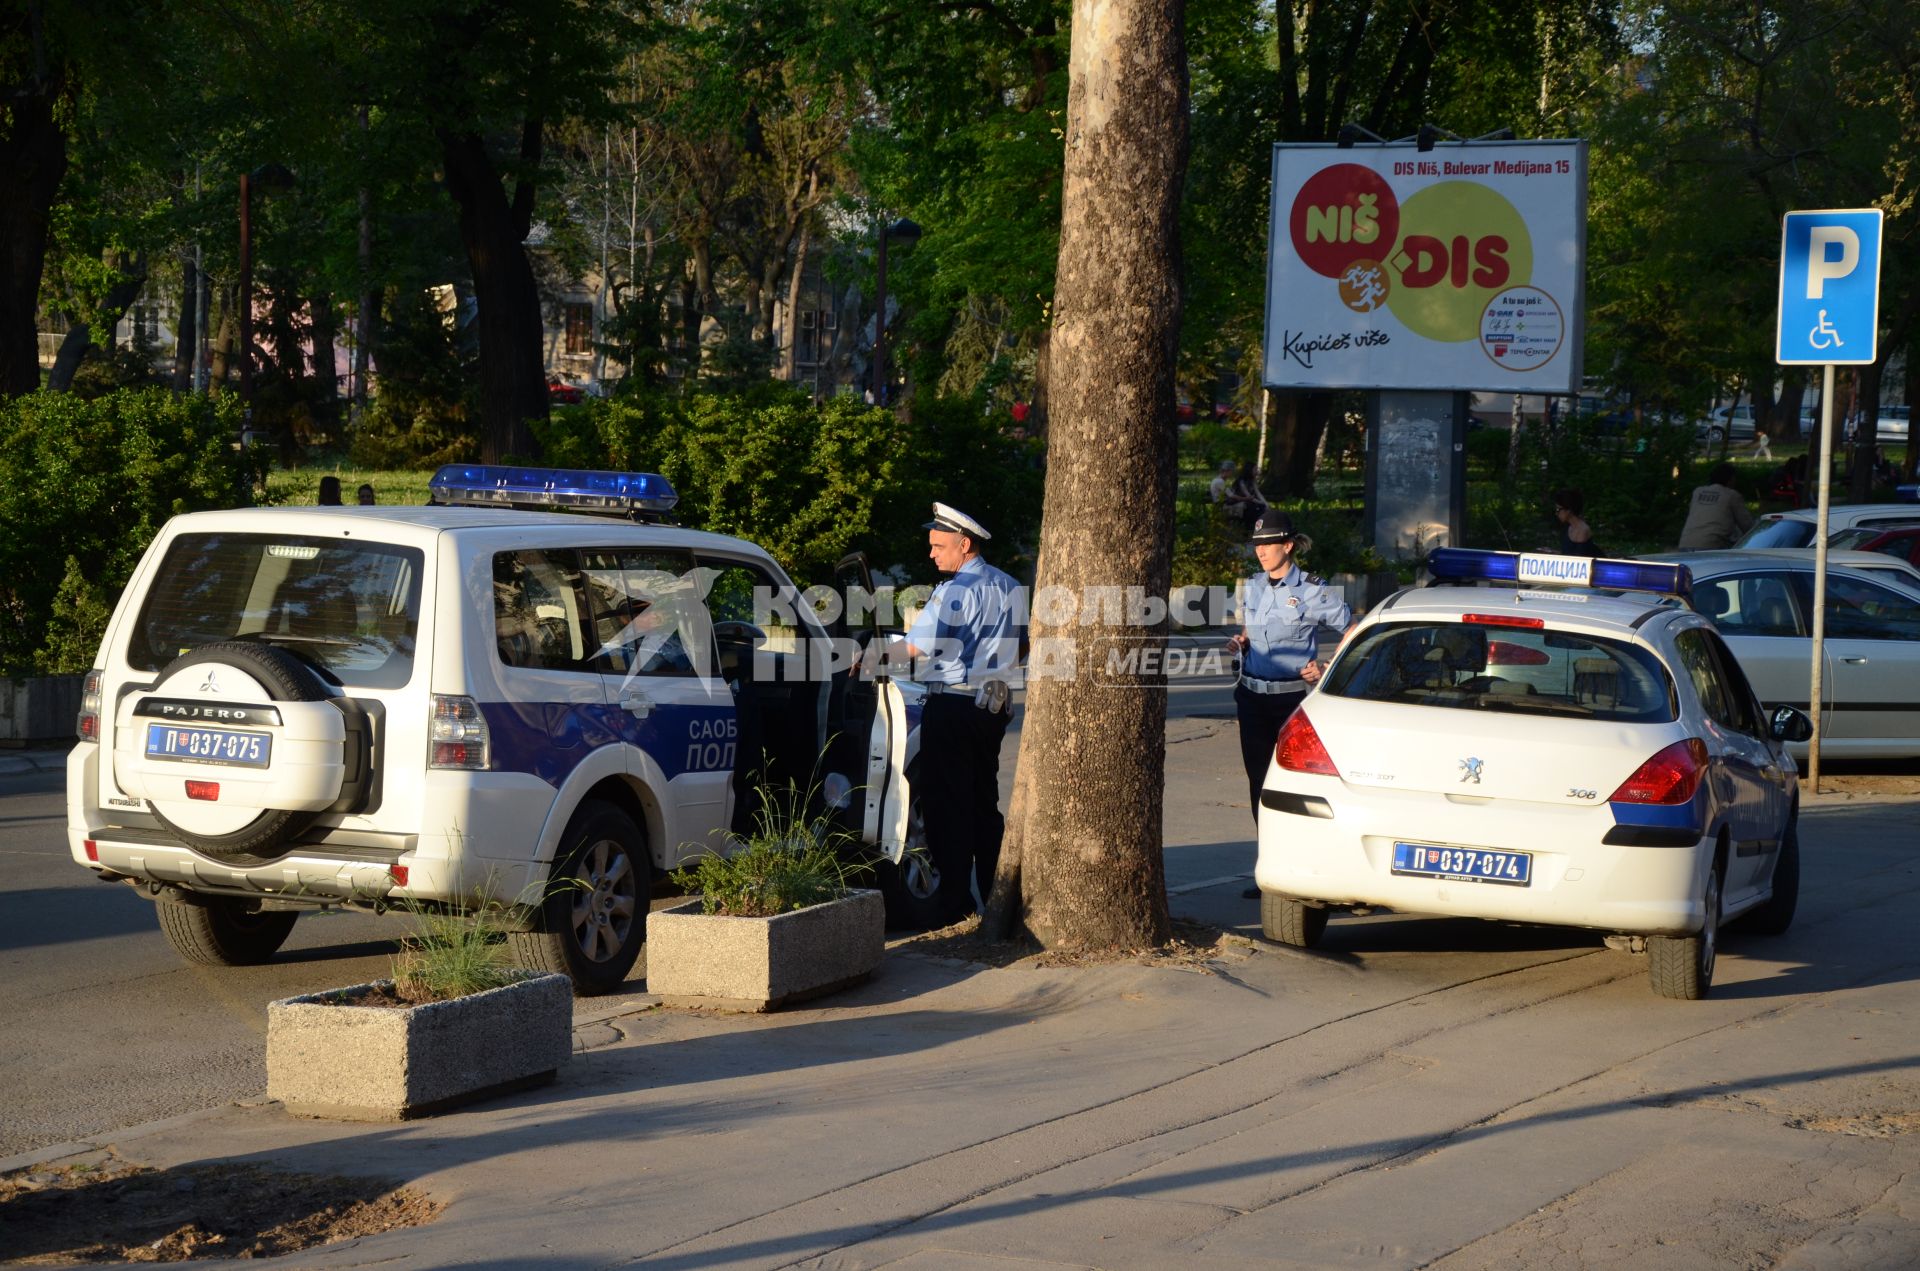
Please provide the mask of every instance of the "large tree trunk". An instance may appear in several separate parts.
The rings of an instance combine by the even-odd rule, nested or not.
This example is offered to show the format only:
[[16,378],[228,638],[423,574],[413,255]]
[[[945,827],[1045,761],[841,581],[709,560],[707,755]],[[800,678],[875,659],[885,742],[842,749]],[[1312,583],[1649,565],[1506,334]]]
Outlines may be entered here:
[[[524,244],[530,225],[534,197],[531,182],[520,183],[510,204],[498,171],[480,135],[443,129],[439,136],[445,161],[447,187],[458,205],[460,229],[473,274],[480,340],[482,460],[497,463],[510,456],[533,457],[537,447],[527,421],[548,417],[548,397],[542,354],[543,327],[539,296]],[[523,130],[522,157],[532,164],[538,161],[540,123],[530,119]]]
[[212,326],[215,334],[210,348],[209,367],[209,388],[227,385],[238,364],[237,347],[237,314],[236,289],[230,285],[221,289],[219,296],[219,321]]
[[[0,397],[28,393],[40,387],[36,316],[49,228],[50,209],[67,166],[66,138],[55,110],[65,94],[64,79],[51,70],[34,81],[6,86],[15,90],[0,117],[0,141],[0,248]],[[38,5],[29,9],[38,39]]]
[[1321,442],[1331,415],[1333,400],[1331,393],[1295,392],[1277,392],[1272,399],[1278,409],[1267,468],[1260,476],[1261,488],[1271,496],[1292,499],[1313,497]]
[[[372,254],[372,215],[370,190],[364,183],[358,190],[358,229],[357,258],[361,288],[359,298],[353,355],[352,398],[354,406],[363,411],[368,403],[368,378],[371,370],[374,333],[378,323],[380,293],[374,282]],[[359,111],[359,123],[364,140],[370,125],[369,108],[363,105]]]
[[[1184,0],[1074,0],[1061,231],[1052,339],[1051,446],[1039,556],[1038,594],[1060,587],[1089,604],[1092,588],[1116,587],[1163,599],[1169,591],[1175,490],[1174,365],[1181,307],[1178,210],[1187,154],[1187,71],[1183,32]],[[1041,605],[1033,620],[1037,662],[1028,693],[1010,856],[1018,859],[1027,928],[1049,947],[1126,948],[1162,943],[1169,933],[1161,847],[1167,685],[1158,668],[1111,666],[1107,651],[1164,635],[1166,623],[1110,611],[1060,620]],[[1070,641],[1076,652],[1071,675],[1046,675],[1048,641]]]

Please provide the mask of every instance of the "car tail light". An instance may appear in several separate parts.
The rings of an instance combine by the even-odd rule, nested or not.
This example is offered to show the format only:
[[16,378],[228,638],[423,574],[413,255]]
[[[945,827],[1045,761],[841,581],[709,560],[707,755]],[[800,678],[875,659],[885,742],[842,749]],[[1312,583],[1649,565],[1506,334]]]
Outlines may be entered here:
[[86,839],[83,843],[83,850],[89,862],[98,863],[99,859],[98,843],[94,840]]
[[1678,805],[1691,800],[1706,769],[1709,757],[1705,743],[1696,737],[1666,747],[1644,762],[1610,797],[1610,801],[1645,804]]
[[410,867],[405,864],[389,864],[388,873],[397,886],[406,887],[409,881]]
[[1296,710],[1287,720],[1277,739],[1275,755],[1277,763],[1284,770],[1336,776],[1340,775],[1304,710]]
[[438,769],[483,770],[490,766],[490,736],[487,724],[475,701],[471,697],[434,694],[432,698],[429,768]]
[[102,672],[95,670],[87,673],[83,682],[82,699],[76,721],[76,735],[81,741],[96,742],[100,741],[100,724]]

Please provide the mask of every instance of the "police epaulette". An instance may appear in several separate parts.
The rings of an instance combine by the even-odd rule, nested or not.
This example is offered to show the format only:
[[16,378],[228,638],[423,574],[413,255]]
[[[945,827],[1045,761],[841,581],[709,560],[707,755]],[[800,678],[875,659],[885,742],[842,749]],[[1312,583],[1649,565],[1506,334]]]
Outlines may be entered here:
[[1319,576],[1308,575],[1306,580],[1309,585],[1325,585],[1325,580]]

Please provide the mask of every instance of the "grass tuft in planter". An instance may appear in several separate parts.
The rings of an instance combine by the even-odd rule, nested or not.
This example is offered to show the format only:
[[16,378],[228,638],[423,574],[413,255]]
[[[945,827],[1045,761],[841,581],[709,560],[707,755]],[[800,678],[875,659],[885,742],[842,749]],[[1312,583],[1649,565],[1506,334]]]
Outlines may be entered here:
[[505,941],[504,906],[482,893],[483,898],[442,910],[409,906],[416,929],[400,941],[400,951],[391,961],[394,995],[411,1004],[448,1000],[484,992],[521,979],[524,975],[512,964]]
[[848,881],[867,866],[850,863],[845,855],[857,841],[826,818],[807,815],[813,792],[791,787],[777,794],[762,790],[753,829],[729,856],[703,856],[674,872],[675,881],[701,897],[650,916],[647,986],[668,1004],[760,1012],[825,994],[868,978],[884,954],[884,906],[878,891],[852,889]]

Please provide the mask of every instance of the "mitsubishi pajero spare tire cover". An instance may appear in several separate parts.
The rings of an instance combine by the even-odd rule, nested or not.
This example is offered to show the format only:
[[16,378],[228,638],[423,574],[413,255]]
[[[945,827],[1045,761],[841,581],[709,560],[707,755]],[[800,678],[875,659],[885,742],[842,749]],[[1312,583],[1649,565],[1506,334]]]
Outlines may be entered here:
[[230,640],[197,648],[166,666],[152,690],[127,695],[120,704],[115,751],[116,778],[122,789],[145,798],[154,816],[170,834],[204,854],[243,864],[274,859],[327,808],[339,800],[346,771],[346,722],[316,671],[293,653],[269,644]]

